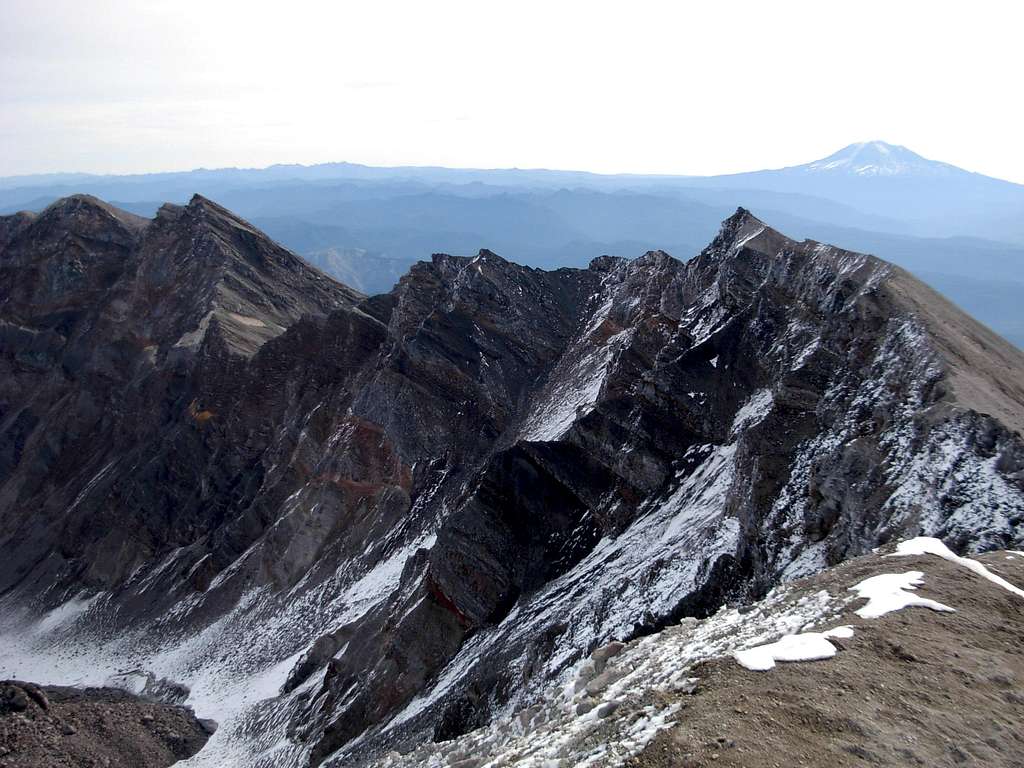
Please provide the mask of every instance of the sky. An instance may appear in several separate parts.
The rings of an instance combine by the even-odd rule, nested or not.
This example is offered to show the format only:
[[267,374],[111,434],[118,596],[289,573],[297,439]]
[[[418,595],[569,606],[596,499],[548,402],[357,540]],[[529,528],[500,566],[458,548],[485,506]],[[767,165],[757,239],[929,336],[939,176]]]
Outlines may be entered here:
[[125,173],[215,167],[346,161],[378,165],[549,168],[638,173],[715,174],[799,164],[825,156],[852,142],[877,139],[902,144],[927,157],[1024,184],[1019,32],[1024,26],[1024,4],[1009,2],[785,2],[660,2],[484,1],[238,2],[178,0],[0,0],[0,176],[47,172]]

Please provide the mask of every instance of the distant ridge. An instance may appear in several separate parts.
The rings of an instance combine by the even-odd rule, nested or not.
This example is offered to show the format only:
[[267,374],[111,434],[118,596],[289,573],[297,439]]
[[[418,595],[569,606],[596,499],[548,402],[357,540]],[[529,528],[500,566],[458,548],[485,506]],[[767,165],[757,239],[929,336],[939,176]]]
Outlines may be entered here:
[[574,179],[583,182],[599,183],[603,180],[650,180],[695,182],[793,170],[844,171],[863,176],[883,176],[921,174],[934,176],[963,173],[1021,186],[1014,182],[970,171],[948,163],[928,159],[903,146],[879,140],[852,143],[824,158],[807,163],[781,168],[708,175],[669,173],[606,173],[574,169],[538,167],[452,167],[436,165],[371,165],[346,161],[330,161],[319,163],[276,163],[265,166],[239,167],[199,167],[187,170],[142,172],[123,174],[101,174],[81,172],[62,172],[0,176],[0,189],[121,181],[141,181],[157,178],[170,179],[186,177],[202,178],[231,177],[236,179],[257,178],[264,180],[294,179],[299,180],[352,178],[363,179],[413,178],[425,175],[442,175],[451,181],[484,175],[499,175],[507,182],[512,179],[540,181],[545,177]]

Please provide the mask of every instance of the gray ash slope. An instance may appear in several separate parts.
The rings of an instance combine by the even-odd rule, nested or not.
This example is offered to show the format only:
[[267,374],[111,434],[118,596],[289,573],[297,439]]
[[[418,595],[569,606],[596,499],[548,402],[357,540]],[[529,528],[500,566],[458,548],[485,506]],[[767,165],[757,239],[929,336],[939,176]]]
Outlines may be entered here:
[[726,601],[758,596],[781,579],[810,573],[905,534],[939,535],[961,552],[1020,545],[1024,537],[1024,355],[898,268],[868,256],[783,237],[741,208],[700,255],[685,264],[661,252],[549,272],[514,265],[485,250],[473,258],[439,255],[415,266],[390,294],[365,298],[308,267],[229,212],[200,198],[146,222],[88,198],[71,198],[39,215],[0,218],[0,598],[4,605],[0,673],[51,683],[171,678],[192,688],[189,703],[223,725],[189,765],[271,766],[371,762],[383,751],[454,736],[527,705],[599,644],[651,632],[684,615],[706,616]]

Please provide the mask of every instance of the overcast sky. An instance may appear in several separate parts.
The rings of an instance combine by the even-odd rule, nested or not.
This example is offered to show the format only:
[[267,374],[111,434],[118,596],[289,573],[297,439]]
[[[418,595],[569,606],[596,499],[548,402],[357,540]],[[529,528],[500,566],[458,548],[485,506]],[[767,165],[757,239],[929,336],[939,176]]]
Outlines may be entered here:
[[381,165],[420,164],[484,167],[541,167],[616,172],[711,174],[796,164],[824,156],[852,142],[879,138],[972,170],[1024,182],[1021,32],[1024,27],[1024,4],[1012,2],[638,2],[444,2],[303,2],[155,0],[0,0],[0,175],[59,171],[128,172],[342,160]]

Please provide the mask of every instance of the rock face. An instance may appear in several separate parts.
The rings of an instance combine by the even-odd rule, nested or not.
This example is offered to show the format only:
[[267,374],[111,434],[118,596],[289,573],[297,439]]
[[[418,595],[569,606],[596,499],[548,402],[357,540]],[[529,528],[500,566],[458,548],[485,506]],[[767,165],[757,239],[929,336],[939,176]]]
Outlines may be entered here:
[[781,579],[810,573],[900,536],[924,532],[968,552],[1024,542],[1024,355],[899,269],[874,258],[780,235],[741,208],[700,255],[685,264],[657,251],[632,261],[602,256],[585,269],[548,272],[517,266],[485,250],[472,258],[438,255],[413,267],[391,293],[366,299],[323,276],[218,206],[200,198],[144,222],[91,199],[71,198],[40,214],[0,220],[0,583],[11,674],[26,666],[53,677],[84,669],[99,678],[131,665],[190,686],[190,705],[223,725],[191,765],[278,766],[371,761],[387,750],[460,735],[500,713],[524,708],[596,647],[648,633],[684,616],[705,616],[729,600],[757,596]]
[[207,424],[215,416],[199,395],[213,379],[231,380],[233,368],[305,315],[323,315],[360,297],[313,270],[216,205],[198,196],[186,208],[164,207],[150,223],[84,196],[59,201],[35,218],[20,217],[2,228],[6,233],[0,259],[0,411],[0,542],[0,590],[31,580],[44,587],[112,588],[159,552],[194,541],[223,522],[202,485],[231,485],[234,467],[222,466],[196,483],[210,457]]

